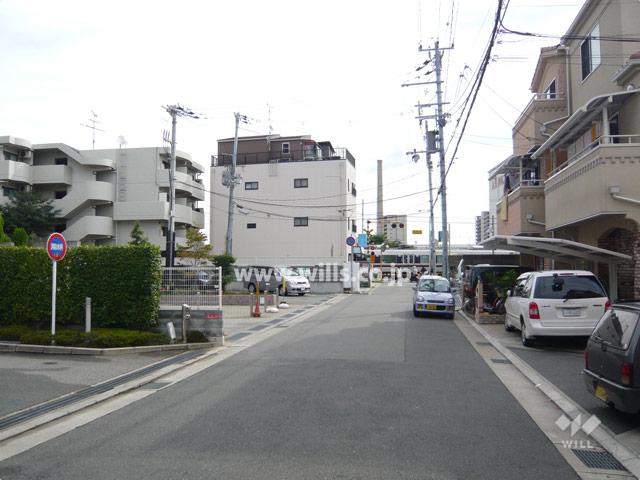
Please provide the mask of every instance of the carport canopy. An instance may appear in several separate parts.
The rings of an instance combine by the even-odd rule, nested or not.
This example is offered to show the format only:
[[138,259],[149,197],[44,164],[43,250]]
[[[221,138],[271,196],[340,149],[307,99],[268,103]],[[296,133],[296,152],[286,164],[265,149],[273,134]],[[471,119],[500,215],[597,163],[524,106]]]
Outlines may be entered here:
[[508,249],[535,256],[571,263],[580,260],[586,260],[594,262],[607,264],[609,268],[610,297],[617,300],[617,264],[631,260],[632,256],[569,240],[556,238],[496,235],[481,243],[486,249]]

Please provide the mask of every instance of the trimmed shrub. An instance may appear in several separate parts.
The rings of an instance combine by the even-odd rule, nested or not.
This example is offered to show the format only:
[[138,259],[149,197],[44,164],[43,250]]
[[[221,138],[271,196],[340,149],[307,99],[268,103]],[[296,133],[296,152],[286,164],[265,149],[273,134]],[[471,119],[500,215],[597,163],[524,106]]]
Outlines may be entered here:
[[[54,337],[56,346],[65,346],[99,348],[114,348],[169,344],[169,338],[165,335],[161,333],[145,332],[117,329],[97,329],[89,333],[86,333],[75,330],[63,330],[57,331]],[[40,330],[23,332],[19,338],[21,343],[25,344],[40,345],[50,345],[52,337],[48,331]]]
[[10,325],[5,327],[0,327],[0,340],[15,341],[19,341],[22,335],[31,331],[30,328],[23,325]]
[[202,343],[209,342],[208,338],[205,334],[198,330],[188,330],[187,333],[187,342],[190,343]]
[[51,306],[51,263],[44,249],[24,247],[0,247],[0,283],[2,290],[0,297],[0,325],[17,324],[27,324],[37,327],[43,322],[50,318]]
[[[64,260],[58,263],[57,321],[61,325],[83,325],[85,297],[92,297],[92,322],[95,327],[122,327],[144,331],[157,323],[162,269],[159,249],[153,245],[128,246],[85,246],[70,248]],[[0,283],[2,290],[0,297],[0,325],[24,324],[36,327],[47,325],[51,314],[51,263],[44,249],[25,247],[0,247]]]

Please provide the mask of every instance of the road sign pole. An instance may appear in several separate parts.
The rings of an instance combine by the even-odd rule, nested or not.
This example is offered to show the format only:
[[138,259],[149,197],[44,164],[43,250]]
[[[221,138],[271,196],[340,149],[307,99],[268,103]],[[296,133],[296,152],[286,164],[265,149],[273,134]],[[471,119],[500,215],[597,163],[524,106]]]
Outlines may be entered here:
[[51,325],[51,335],[54,336],[56,332],[56,301],[57,279],[57,261],[53,260],[52,271],[52,302]]

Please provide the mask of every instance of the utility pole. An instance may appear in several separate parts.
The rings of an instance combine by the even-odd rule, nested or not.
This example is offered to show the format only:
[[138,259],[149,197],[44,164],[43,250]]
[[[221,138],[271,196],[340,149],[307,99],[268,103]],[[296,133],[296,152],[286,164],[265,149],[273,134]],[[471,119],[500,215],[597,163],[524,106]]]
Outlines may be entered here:
[[229,186],[228,219],[225,248],[225,253],[232,256],[232,247],[233,225],[235,205],[234,198],[234,189],[239,180],[235,173],[237,161],[238,139],[239,122],[248,123],[248,117],[237,112],[234,113],[235,121],[235,131],[231,166],[223,178],[223,185]]
[[168,229],[166,247],[166,267],[173,267],[175,259],[175,184],[176,162],[176,141],[177,117],[200,118],[193,111],[179,105],[170,105],[162,107],[172,116],[171,148],[170,159],[169,186],[169,210]]
[[98,131],[103,132],[105,131],[101,129],[96,126],[96,124],[102,123],[101,122],[97,120],[98,115],[93,111],[91,111],[92,118],[91,118],[87,120],[90,124],[80,124],[80,125],[90,129],[92,130],[92,149],[95,149],[95,132]]
[[436,76],[436,94],[437,100],[436,120],[438,128],[438,141],[439,161],[440,175],[441,215],[442,227],[441,234],[443,262],[443,276],[449,279],[449,240],[447,216],[446,187],[446,171],[444,141],[444,128],[446,121],[443,110],[442,87],[442,61],[443,51],[453,48],[449,47],[441,48],[437,39],[434,48],[430,48],[424,49],[420,46],[419,51],[433,51],[435,64],[434,69]]

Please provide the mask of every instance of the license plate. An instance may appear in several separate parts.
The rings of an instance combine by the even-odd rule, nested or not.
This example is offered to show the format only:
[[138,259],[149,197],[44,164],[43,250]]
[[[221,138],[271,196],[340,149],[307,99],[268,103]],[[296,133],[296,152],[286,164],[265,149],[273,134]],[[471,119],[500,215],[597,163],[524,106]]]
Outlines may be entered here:
[[435,305],[426,305],[426,309],[429,310],[437,310],[437,306]]
[[595,389],[595,396],[599,399],[605,402],[609,401],[608,400],[608,397],[605,389],[602,385],[598,384]]
[[579,317],[580,315],[580,309],[576,308],[568,308],[563,309],[563,316],[568,317]]

